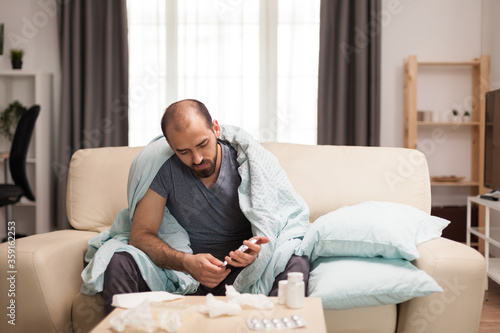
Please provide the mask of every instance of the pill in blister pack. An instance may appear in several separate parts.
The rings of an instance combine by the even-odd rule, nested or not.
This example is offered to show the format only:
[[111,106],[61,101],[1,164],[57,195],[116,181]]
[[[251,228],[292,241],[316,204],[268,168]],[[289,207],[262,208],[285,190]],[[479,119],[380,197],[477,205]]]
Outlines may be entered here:
[[306,323],[305,319],[301,316],[297,315],[294,315],[290,317],[279,318],[281,319],[275,318],[264,318],[260,319],[256,318],[246,320],[247,325],[250,330],[271,330],[290,329],[294,328],[305,327]]

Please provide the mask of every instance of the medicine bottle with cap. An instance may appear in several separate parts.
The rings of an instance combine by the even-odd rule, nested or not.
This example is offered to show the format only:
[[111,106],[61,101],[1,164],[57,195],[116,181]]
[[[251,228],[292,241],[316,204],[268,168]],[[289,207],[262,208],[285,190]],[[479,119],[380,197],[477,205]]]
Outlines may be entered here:
[[288,280],[280,280],[278,286],[278,298],[279,304],[286,305],[286,297]]
[[287,277],[288,283],[287,285],[286,300],[287,307],[292,308],[302,308],[304,304],[305,290],[305,285],[303,279],[303,273],[299,272],[290,272]]

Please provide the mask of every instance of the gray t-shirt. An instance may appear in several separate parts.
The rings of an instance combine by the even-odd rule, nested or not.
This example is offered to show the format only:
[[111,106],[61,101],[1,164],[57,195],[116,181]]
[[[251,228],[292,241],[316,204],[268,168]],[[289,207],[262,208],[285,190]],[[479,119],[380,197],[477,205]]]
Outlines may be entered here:
[[222,159],[220,172],[216,184],[210,188],[206,187],[200,179],[175,155],[168,159],[159,170],[152,183],[149,187],[167,200],[166,205],[170,212],[188,233],[191,241],[191,247],[194,253],[210,253],[215,257],[221,260],[233,250],[237,249],[245,239],[252,238],[251,225],[240,209],[238,198],[238,188],[241,182],[241,178],[237,170],[239,166],[236,159],[236,151],[226,141],[219,141],[222,149]]

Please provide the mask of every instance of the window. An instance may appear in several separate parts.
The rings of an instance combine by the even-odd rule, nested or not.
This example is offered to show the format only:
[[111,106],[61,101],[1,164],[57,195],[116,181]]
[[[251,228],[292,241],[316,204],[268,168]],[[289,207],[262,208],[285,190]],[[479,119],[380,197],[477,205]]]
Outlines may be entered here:
[[242,127],[261,141],[278,141],[316,144],[318,50],[319,52],[319,0],[166,0],[149,1],[128,0],[130,64],[129,95],[129,145],[145,145],[156,135],[161,133],[159,122],[165,108],[171,103],[184,98],[194,98],[204,102],[214,118],[222,124],[232,124]]

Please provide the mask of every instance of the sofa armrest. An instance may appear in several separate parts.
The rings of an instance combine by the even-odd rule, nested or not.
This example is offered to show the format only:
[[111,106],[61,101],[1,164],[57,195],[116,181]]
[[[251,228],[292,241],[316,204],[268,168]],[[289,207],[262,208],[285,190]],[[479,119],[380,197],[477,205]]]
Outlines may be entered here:
[[[15,310],[8,310],[15,315],[15,332],[72,332],[71,310],[73,299],[79,291],[82,281],[80,275],[84,266],[84,256],[86,252],[88,240],[98,234],[94,232],[72,230],[63,230],[36,235],[16,240],[15,249],[15,263],[14,274],[8,273],[13,268],[7,266],[7,257],[9,250],[9,243],[0,244],[0,287],[0,291],[12,290],[15,294],[7,297],[6,292],[2,295],[0,307],[6,310],[15,299]],[[13,326],[6,320],[0,320],[0,332],[6,332],[12,331]],[[6,279],[14,275],[14,279]]]
[[398,332],[424,332],[428,333],[441,332],[478,332],[484,296],[486,279],[486,269],[484,257],[477,251],[460,243],[443,238],[439,238],[419,245],[420,258],[414,262],[417,267],[427,272],[444,289],[443,293],[438,293],[424,297],[415,298],[400,305],[398,317]]

